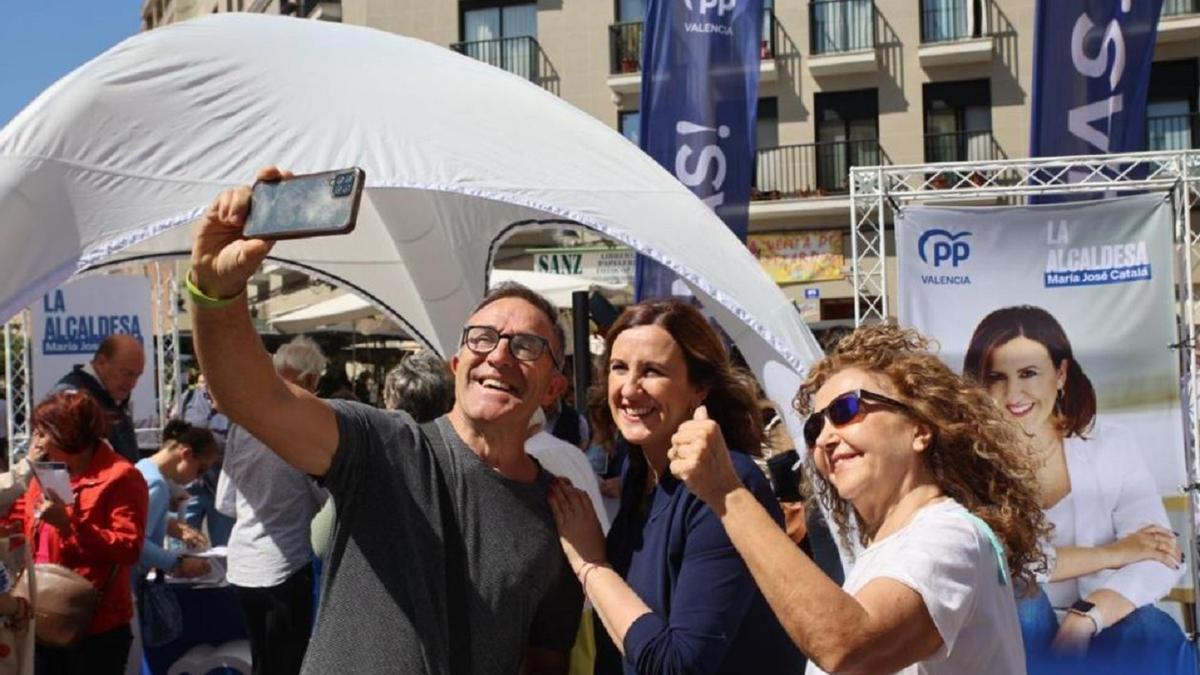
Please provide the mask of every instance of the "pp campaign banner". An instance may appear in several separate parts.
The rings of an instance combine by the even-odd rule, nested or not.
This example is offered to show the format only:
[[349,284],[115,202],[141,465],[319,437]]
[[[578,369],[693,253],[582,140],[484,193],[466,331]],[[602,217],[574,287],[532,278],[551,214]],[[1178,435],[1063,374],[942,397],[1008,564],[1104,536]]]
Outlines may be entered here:
[[33,399],[36,403],[50,393],[59,380],[75,366],[89,363],[104,337],[119,333],[132,335],[142,343],[146,353],[146,367],[131,396],[131,414],[137,428],[157,426],[158,413],[155,392],[155,368],[150,281],[146,277],[127,275],[95,275],[72,281],[46,294],[33,307],[33,341],[31,355]]
[[[714,210],[740,239],[745,240],[750,192],[754,168],[755,132],[763,10],[762,0],[648,0],[644,33],[641,100],[641,147]],[[637,299],[689,294],[682,283],[675,285],[676,275],[647,257],[637,256],[636,291]]]
[[1032,101],[1031,157],[1041,157],[1133,152],[1145,149],[1145,116],[1150,73],[1162,0],[1038,0],[1036,8]]
[[[1057,323],[1096,396],[1095,434],[1100,435],[1108,428],[1120,428],[1136,439],[1135,451],[1145,460],[1161,495],[1174,495],[1185,481],[1178,356],[1170,346],[1178,341],[1175,323],[1171,208],[1160,194],[1075,204],[1022,207],[908,207],[896,218],[900,321],[939,341],[942,360],[961,373],[969,349],[988,350],[976,334],[986,316],[1003,308],[1029,306],[1042,310]],[[1052,390],[1050,401],[1035,400],[1038,396],[1014,394],[1008,403],[1014,414],[1025,414],[1024,406],[1063,407]],[[1014,319],[1025,316],[1043,332],[1052,332],[1041,313],[1013,314]],[[982,363],[983,377],[1007,377],[994,363]]]

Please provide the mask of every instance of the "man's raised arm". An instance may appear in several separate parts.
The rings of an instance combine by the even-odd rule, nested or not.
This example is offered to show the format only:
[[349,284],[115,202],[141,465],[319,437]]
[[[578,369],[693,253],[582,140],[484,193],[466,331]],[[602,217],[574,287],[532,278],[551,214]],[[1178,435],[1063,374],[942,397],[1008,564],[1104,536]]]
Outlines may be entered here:
[[[328,404],[278,376],[250,318],[245,290],[247,283],[271,249],[271,243],[242,237],[251,194],[249,186],[222,191],[198,223],[193,245],[191,280],[193,335],[196,353],[211,393],[223,413],[257,437],[291,465],[314,476],[326,474],[338,443],[337,423]],[[271,166],[258,172],[258,180],[275,180],[291,176]]]

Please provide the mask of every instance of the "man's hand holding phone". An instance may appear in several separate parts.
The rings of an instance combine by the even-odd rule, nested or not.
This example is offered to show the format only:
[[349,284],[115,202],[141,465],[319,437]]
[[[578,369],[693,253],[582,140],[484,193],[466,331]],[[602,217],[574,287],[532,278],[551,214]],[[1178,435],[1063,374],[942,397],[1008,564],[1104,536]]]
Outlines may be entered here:
[[[242,235],[249,210],[252,192],[251,187],[244,186],[222,191],[201,218],[193,245],[192,260],[193,283],[206,295],[221,299],[234,297],[243,292],[249,280],[269,253],[273,243],[259,239],[244,239]],[[291,178],[293,174],[273,166],[260,169],[255,176],[258,181],[276,181]]]

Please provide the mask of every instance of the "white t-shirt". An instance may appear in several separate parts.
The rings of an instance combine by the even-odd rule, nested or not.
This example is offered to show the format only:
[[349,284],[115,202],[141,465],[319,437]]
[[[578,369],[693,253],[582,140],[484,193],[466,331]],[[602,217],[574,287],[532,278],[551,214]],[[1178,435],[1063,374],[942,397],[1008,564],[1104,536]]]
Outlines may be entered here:
[[[943,645],[931,658],[898,671],[904,675],[1012,675],[1025,673],[1025,659],[1012,584],[1001,582],[1002,566],[989,537],[975,523],[968,512],[957,502],[948,499],[921,508],[907,525],[891,535],[874,543],[859,555],[843,586],[848,593],[855,594],[872,580],[879,578],[893,579],[916,591],[921,597],[943,641]],[[819,675],[825,672],[810,663],[806,672],[810,675]]]
[[573,486],[587,492],[603,531],[607,534],[610,524],[610,520],[600,493],[598,480],[585,453],[577,447],[543,430],[535,434],[526,441],[525,447],[526,453],[534,458],[549,473],[569,480]]

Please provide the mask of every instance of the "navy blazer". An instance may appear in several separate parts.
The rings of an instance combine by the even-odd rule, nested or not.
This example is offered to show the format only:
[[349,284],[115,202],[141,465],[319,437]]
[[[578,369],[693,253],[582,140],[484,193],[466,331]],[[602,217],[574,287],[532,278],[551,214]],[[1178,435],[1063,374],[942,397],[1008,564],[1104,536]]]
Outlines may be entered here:
[[[623,662],[600,622],[596,622],[598,653],[595,672],[599,675],[616,675],[755,673],[765,675],[802,672],[804,660],[777,620],[715,513],[672,475],[664,476],[650,495],[648,508],[641,508],[645,464],[630,461],[623,487],[622,504],[607,540],[610,563],[652,611],[632,623],[624,638],[625,658]],[[745,453],[731,452],[734,467],[740,479],[782,527],[783,516],[765,475]]]

